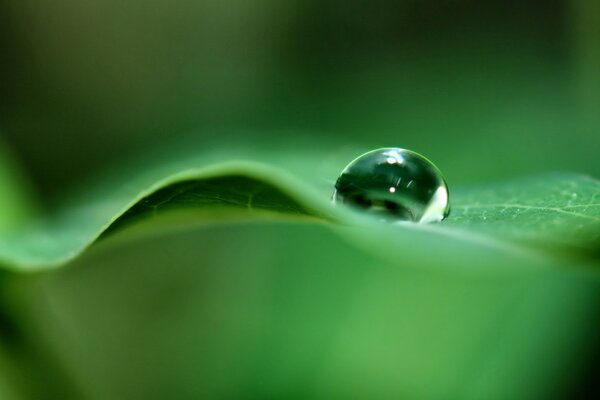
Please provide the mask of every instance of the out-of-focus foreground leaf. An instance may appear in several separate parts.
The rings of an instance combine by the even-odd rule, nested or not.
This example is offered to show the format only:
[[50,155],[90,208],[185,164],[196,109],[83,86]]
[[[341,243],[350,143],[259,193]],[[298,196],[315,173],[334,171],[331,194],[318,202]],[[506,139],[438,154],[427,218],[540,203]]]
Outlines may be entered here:
[[495,249],[425,238],[431,235],[417,232],[411,250],[398,246],[399,241],[381,233],[345,228],[336,233],[323,224],[262,222],[221,224],[141,240],[123,241],[117,236],[105,240],[67,268],[33,275],[16,275],[5,292],[26,338],[21,344],[20,353],[34,352],[20,367],[34,382],[59,385],[61,398],[356,398],[497,398],[548,399],[561,394],[584,369],[583,349],[597,337],[589,331],[599,285],[596,276],[570,270],[573,265],[548,262]]

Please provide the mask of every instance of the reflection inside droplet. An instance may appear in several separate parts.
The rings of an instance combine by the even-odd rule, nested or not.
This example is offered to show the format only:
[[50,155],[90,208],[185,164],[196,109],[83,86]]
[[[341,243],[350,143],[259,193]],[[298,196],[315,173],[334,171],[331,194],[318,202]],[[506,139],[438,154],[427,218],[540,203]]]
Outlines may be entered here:
[[383,148],[368,152],[351,162],[342,172],[336,183],[333,198],[334,203],[343,203],[379,216],[386,220],[406,220],[424,223],[440,221],[447,217],[449,213],[449,199],[448,188],[440,171],[426,158],[412,151],[398,148]]

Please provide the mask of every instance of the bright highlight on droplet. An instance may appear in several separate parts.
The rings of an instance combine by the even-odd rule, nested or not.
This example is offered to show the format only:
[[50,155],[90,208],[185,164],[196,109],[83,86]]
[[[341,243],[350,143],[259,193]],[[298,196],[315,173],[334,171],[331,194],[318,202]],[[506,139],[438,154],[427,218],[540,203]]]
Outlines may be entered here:
[[424,223],[441,221],[449,215],[449,194],[447,186],[441,172],[429,160],[415,152],[399,148],[381,148],[364,154],[351,162],[342,172],[336,183],[333,198],[334,203],[342,203],[377,215],[391,221],[402,220]]

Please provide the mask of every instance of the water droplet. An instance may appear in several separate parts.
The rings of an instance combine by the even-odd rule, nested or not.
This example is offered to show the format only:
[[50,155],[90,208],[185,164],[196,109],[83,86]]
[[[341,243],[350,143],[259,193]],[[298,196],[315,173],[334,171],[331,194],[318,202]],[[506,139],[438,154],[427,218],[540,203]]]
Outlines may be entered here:
[[368,152],[352,161],[342,172],[335,185],[333,196],[333,203],[343,203],[367,211],[390,221],[405,220],[423,223],[442,221],[449,213],[449,195],[447,186],[441,173],[429,160],[415,152],[399,148],[383,148]]

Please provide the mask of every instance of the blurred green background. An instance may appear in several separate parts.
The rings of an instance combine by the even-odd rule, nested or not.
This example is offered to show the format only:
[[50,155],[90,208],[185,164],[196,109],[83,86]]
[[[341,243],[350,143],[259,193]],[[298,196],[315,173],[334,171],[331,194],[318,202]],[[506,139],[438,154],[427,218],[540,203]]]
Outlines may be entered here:
[[[192,0],[104,0],[74,1],[4,0],[0,4],[0,137],[5,153],[10,150],[44,204],[69,188],[139,152],[190,138],[201,147],[239,143],[267,149],[308,143],[325,149],[400,146],[418,151],[435,161],[453,187],[561,169],[600,177],[600,3],[593,0],[296,1]],[[600,358],[596,335],[600,323],[597,279],[552,269],[530,274],[527,260],[487,254],[481,248],[435,249],[425,261],[413,253],[397,261],[345,239],[319,225],[262,223],[234,224],[128,241],[108,238],[71,265],[54,272],[23,276],[0,274],[0,398],[310,398],[352,397],[375,398],[575,398],[598,386],[593,370]],[[526,271],[509,277],[472,276],[458,272],[463,267],[510,266]],[[0,203],[21,203],[9,197],[25,178],[9,175]]]
[[209,139],[215,137],[251,141],[267,147],[283,133],[290,147],[296,138],[319,145],[400,146],[418,150],[437,162],[452,183],[474,182],[551,170],[569,170],[599,175],[600,119],[597,112],[600,96],[600,8],[595,0],[479,1],[472,0],[404,1],[369,0],[337,1],[212,0],[140,1],[98,0],[74,3],[70,1],[7,0],[0,3],[0,112],[2,137],[13,148],[43,194],[51,193],[118,159],[183,135]]

